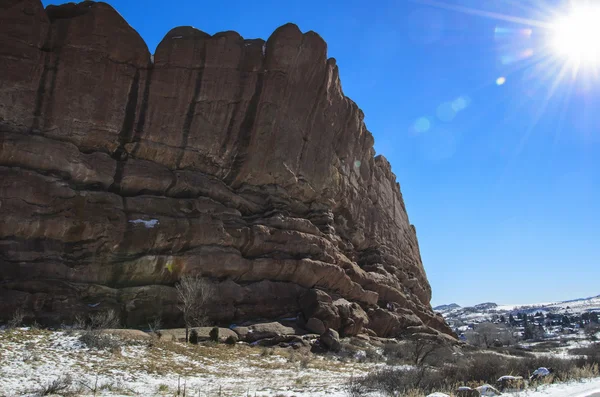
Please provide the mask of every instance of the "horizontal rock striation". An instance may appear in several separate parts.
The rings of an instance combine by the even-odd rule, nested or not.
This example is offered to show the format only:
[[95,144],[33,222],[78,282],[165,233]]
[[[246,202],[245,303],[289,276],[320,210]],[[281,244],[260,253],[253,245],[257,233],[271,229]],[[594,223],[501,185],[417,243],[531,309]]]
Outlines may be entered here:
[[365,126],[361,110],[343,94],[335,59],[327,58],[326,43],[314,32],[303,33],[292,23],[278,28],[267,41],[245,39],[233,31],[209,35],[191,27],[178,27],[167,33],[152,57],[142,39],[112,7],[103,3],[88,2],[43,8],[39,0],[7,0],[0,3],[0,315],[5,320],[20,306],[29,317],[45,323],[65,322],[94,310],[117,309],[125,325],[140,326],[159,313],[167,324],[181,324],[174,285],[183,274],[198,274],[212,279],[216,293],[210,307],[210,317],[219,324],[293,316],[351,334],[367,331],[382,336],[397,336],[406,332],[451,333],[441,317],[434,314],[429,303],[431,291],[420,258],[415,229],[409,222],[398,184],[385,157],[374,155],[373,138]]

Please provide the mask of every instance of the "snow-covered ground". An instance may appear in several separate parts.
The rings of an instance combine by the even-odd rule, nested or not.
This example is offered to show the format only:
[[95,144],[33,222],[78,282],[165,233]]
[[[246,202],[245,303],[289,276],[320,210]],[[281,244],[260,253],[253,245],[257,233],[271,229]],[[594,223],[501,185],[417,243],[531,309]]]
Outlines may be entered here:
[[[80,340],[77,332],[23,329],[0,331],[0,397],[32,396],[53,381],[68,376],[72,379],[70,390],[78,395],[91,395],[95,387],[99,396],[171,396],[185,387],[187,396],[257,396],[338,397],[347,396],[346,386],[351,377],[359,377],[381,368],[384,364],[345,362],[329,357],[302,354],[291,349],[266,349],[241,345],[186,345],[181,343],[143,339],[127,339],[120,342],[116,348],[103,350],[89,349]],[[542,386],[538,389],[512,394],[516,397],[587,397],[600,392],[600,377],[580,382]],[[370,397],[380,396],[372,393]]]
[[511,396],[518,397],[589,397],[597,393],[600,393],[600,378],[595,378],[577,382],[573,382],[561,384],[556,384],[540,386],[537,390],[529,390],[511,394]]
[[171,342],[128,341],[112,352],[89,349],[80,342],[77,334],[39,330],[18,329],[9,331],[0,331],[0,396],[21,396],[32,395],[51,382],[67,375],[74,381],[71,390],[76,390],[83,395],[90,395],[96,383],[100,391],[96,394],[109,396],[134,395],[152,396],[171,395],[185,386],[188,396],[332,396],[345,396],[345,383],[353,376],[361,376],[374,369],[374,365],[340,361],[316,356],[305,356],[291,350],[277,349],[268,350],[239,345],[194,346]]

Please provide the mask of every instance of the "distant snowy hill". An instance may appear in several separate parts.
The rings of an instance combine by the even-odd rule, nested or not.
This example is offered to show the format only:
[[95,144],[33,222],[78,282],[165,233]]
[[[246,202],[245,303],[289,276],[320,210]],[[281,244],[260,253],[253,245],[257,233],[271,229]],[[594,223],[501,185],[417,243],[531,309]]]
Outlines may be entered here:
[[451,310],[460,308],[461,306],[455,303],[451,303],[453,304],[443,305],[437,306],[432,309],[435,311],[440,312],[449,311]]
[[511,314],[516,315],[517,313],[534,314],[538,312],[546,313],[574,315],[589,312],[600,312],[600,295],[593,297],[576,299],[558,302],[531,304],[513,305],[500,305],[490,302],[483,303],[468,307],[462,307],[454,303],[447,305],[441,305],[434,308],[435,311],[440,313],[448,320],[467,320],[470,322],[478,322],[489,321],[492,316],[508,316]]

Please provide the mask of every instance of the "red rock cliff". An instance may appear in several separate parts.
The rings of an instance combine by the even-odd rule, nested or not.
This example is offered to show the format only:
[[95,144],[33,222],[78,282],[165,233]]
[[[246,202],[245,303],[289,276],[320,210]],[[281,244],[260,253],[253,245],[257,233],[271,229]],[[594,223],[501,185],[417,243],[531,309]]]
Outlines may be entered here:
[[211,318],[221,323],[301,314],[301,318],[353,334],[368,328],[381,336],[394,336],[407,332],[451,333],[441,318],[430,307],[430,288],[422,265],[414,227],[409,222],[400,190],[388,162],[381,156],[374,157],[373,138],[363,122],[363,113],[342,91],[335,59],[327,58],[326,43],[314,32],[303,33],[292,23],[281,27],[266,41],[245,39],[233,31],[209,35],[191,27],[178,27],[166,34],[152,58],[142,38],[108,4],[88,2],[44,8],[38,0],[4,0],[0,6],[0,315],[6,319],[20,306],[40,322],[70,321],[75,315],[102,308],[117,309],[128,326],[143,324],[159,310],[169,325],[180,322],[173,285],[182,274],[202,274],[217,283],[218,304],[211,308]]

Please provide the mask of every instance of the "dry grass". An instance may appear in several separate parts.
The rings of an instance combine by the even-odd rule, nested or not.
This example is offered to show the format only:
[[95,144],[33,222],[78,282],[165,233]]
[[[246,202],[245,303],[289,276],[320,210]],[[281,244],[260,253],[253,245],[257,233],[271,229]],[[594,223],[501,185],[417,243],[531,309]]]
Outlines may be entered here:
[[[150,394],[158,393],[159,385],[163,384],[170,389],[164,395],[172,395],[176,388],[178,378],[191,384],[205,384],[212,391],[223,388],[222,397],[245,395],[249,384],[251,394],[269,387],[275,391],[284,386],[289,386],[300,389],[325,390],[332,386],[343,385],[349,374],[365,375],[370,365],[354,361],[343,362],[335,358],[310,353],[308,348],[295,349],[289,348],[270,348],[264,349],[243,344],[230,345],[210,343],[195,345],[155,337],[138,339],[129,339],[126,334],[109,336],[118,342],[118,349],[103,349],[89,348],[79,339],[87,330],[75,330],[69,331],[28,330],[18,329],[0,331],[0,358],[27,360],[25,372],[17,376],[23,384],[32,381],[35,385],[34,373],[54,362],[57,368],[63,368],[73,376],[73,384],[71,390],[79,395],[92,395],[93,391],[134,396],[132,381],[149,376],[156,380],[156,386]],[[198,386],[195,386],[194,393],[198,393]],[[41,357],[39,364],[37,357]]]
[[502,376],[507,375],[521,376],[527,380],[533,371],[540,367],[554,368],[554,373],[538,382],[533,382],[533,386],[545,383],[564,382],[600,376],[599,363],[591,359],[563,359],[555,357],[509,357],[489,352],[476,352],[468,354],[464,354],[461,358],[452,362],[444,361],[438,364],[438,368],[428,366],[407,370],[400,370],[386,369],[372,373],[361,379],[354,379],[348,387],[352,396],[365,395],[367,391],[379,391],[386,395],[411,395],[420,396],[435,391],[450,393],[459,386],[465,386],[476,387],[486,383],[496,385],[496,380]]

